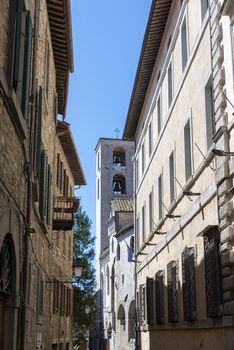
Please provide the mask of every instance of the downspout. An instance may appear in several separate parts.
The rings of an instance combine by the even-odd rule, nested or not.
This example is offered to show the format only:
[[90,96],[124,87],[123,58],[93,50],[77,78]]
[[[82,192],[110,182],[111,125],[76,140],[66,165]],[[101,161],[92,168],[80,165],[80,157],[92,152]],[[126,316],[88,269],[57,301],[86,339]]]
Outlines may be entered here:
[[[137,234],[138,234],[137,230],[136,221],[137,210],[136,197],[136,190],[137,186],[136,181],[136,173],[137,173],[135,168],[136,166],[136,161],[134,161],[134,193],[133,197],[134,203],[134,221],[135,245],[134,249],[135,255],[135,280],[135,286],[134,290],[135,298],[135,348],[136,350],[140,350],[140,347],[138,343],[140,338],[139,337],[138,317],[138,313],[137,306],[138,308],[137,301],[137,256],[136,251],[137,253],[137,249],[138,243],[137,245],[138,239]],[[136,149],[136,144],[135,146],[135,151]]]
[[34,21],[33,49],[32,68],[32,94],[30,97],[31,102],[30,107],[31,113],[29,135],[29,142],[28,149],[29,155],[29,160],[27,172],[27,197],[26,216],[27,226],[24,237],[24,252],[23,267],[21,283],[21,288],[20,288],[22,292],[21,301],[20,328],[19,347],[20,350],[25,350],[26,325],[27,301],[28,274],[29,254],[30,226],[31,228],[31,215],[32,193],[32,187],[33,165],[33,153],[35,134],[34,136],[35,126],[35,101],[37,82],[36,78],[37,68],[37,61],[38,39],[38,24],[39,18],[40,0],[36,0],[35,6]]

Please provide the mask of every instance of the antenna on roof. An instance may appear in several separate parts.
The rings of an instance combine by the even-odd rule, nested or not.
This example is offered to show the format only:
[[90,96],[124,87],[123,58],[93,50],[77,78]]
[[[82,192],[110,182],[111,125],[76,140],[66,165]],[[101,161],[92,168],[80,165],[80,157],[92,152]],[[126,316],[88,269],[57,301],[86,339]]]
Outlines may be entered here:
[[117,127],[114,131],[116,133],[116,137],[118,140],[118,135],[120,131]]

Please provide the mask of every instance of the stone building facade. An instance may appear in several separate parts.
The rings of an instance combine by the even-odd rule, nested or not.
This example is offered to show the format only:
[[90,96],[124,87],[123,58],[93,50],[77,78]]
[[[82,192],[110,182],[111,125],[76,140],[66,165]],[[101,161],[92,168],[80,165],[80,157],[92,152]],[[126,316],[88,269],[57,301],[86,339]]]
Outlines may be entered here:
[[117,139],[112,139],[100,138],[96,147],[96,268],[97,290],[97,304],[98,308],[97,315],[97,321],[95,325],[95,330],[93,330],[94,338],[96,337],[95,345],[93,345],[95,349],[104,349],[106,345],[104,343],[105,335],[103,331],[105,328],[103,316],[104,296],[101,286],[101,270],[109,259],[109,247],[110,241],[108,233],[108,221],[110,216],[111,200],[115,198],[132,198],[133,188],[133,175],[132,158],[134,154],[134,141],[125,141]]
[[[53,1],[3,0],[0,26],[0,201],[0,348],[4,350],[21,349],[71,349],[71,334],[72,286],[69,282],[72,278],[72,253],[74,213],[79,205],[79,199],[74,197],[74,185],[85,185],[85,178],[74,142],[69,124],[65,122],[69,75],[73,70],[73,60],[70,9],[70,0]],[[59,121],[58,115],[64,116]]]
[[127,140],[135,139],[136,145],[134,161],[135,182],[134,187],[135,203],[136,259],[137,307],[138,312],[137,327],[138,331],[137,344],[138,349],[210,349],[214,350],[232,349],[234,344],[233,257],[233,157],[229,152],[233,151],[233,103],[234,99],[233,82],[233,24],[230,20],[233,16],[233,1],[199,0],[165,1],[153,1],[124,132],[123,138]]

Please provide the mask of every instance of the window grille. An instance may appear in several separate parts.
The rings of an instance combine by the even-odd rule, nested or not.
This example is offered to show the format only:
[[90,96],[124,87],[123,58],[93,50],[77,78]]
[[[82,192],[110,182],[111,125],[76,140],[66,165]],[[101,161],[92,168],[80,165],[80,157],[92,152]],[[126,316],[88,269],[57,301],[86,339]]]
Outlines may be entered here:
[[221,269],[220,253],[219,249],[220,241],[218,228],[214,227],[207,232],[204,236],[205,265],[206,294],[207,312],[207,317],[215,317],[220,316],[219,304],[222,304],[222,282],[221,278],[222,274]]
[[162,270],[161,270],[157,272],[155,278],[155,285],[156,303],[156,323],[159,324],[163,324],[164,322],[164,275]]
[[147,278],[146,285],[147,304],[147,319],[148,325],[152,326],[154,323],[154,282],[153,278]]
[[178,320],[178,283],[177,266],[176,261],[171,261],[167,266],[167,278],[168,298],[168,318],[169,322],[177,322]]
[[194,248],[186,248],[182,254],[182,264],[183,286],[183,298],[184,316],[184,320],[189,321],[195,320],[196,316],[196,291],[195,268],[195,252]]

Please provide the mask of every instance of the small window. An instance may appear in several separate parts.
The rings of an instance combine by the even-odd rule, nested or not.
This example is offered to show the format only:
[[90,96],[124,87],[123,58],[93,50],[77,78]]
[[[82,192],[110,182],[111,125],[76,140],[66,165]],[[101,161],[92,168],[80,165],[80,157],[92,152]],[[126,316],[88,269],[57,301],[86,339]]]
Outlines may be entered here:
[[142,160],[141,158],[142,162],[142,176],[144,174],[145,164],[145,153],[144,148],[144,144],[143,142],[141,150]]
[[159,95],[157,103],[157,119],[158,135],[159,135],[161,130],[162,124],[161,109],[161,99]]
[[137,158],[135,165],[135,170],[136,178],[135,176],[136,185],[136,189],[138,187],[139,181],[139,161]]
[[191,132],[190,125],[190,121],[189,119],[185,126],[184,131],[184,143],[185,161],[185,177],[186,181],[189,179],[192,174],[192,157],[191,138]]
[[169,108],[172,102],[173,96],[173,92],[172,77],[172,63],[170,63],[168,70],[168,108]]
[[215,132],[215,124],[213,106],[213,95],[211,79],[210,78],[206,86],[205,87],[205,100],[206,120],[206,126],[207,146],[207,150],[211,146],[213,141],[212,139]]
[[113,254],[114,251],[114,239],[112,237],[111,244],[111,250]]
[[106,275],[106,279],[107,291],[107,295],[109,295],[110,287],[110,283],[109,285],[110,279],[109,266],[107,265]]
[[183,72],[186,66],[188,58],[188,54],[187,37],[187,29],[186,18],[185,18],[182,25],[181,30],[181,47],[182,65],[182,72]]
[[118,243],[116,256],[117,260],[120,260],[120,243],[119,245]]
[[145,206],[143,206],[142,209],[142,241],[145,242]]
[[150,122],[149,126],[148,133],[149,150],[149,158],[152,152],[152,127]]
[[153,227],[153,199],[152,192],[150,192],[149,197],[149,228],[151,234]]
[[174,152],[172,152],[169,158],[169,164],[170,180],[170,202],[172,203],[175,198],[175,181],[174,164]]
[[118,166],[124,166],[126,165],[125,158],[125,152],[122,148],[118,147],[119,148],[115,148],[113,152],[113,165]]
[[120,174],[116,174],[113,178],[113,185],[112,190],[113,188],[113,194],[116,195],[126,194],[126,183],[125,178],[124,176]]
[[159,221],[162,218],[163,214],[162,199],[162,174],[161,174],[158,179],[158,209]]
[[134,253],[134,236],[132,236],[130,240],[130,248],[133,253]]

